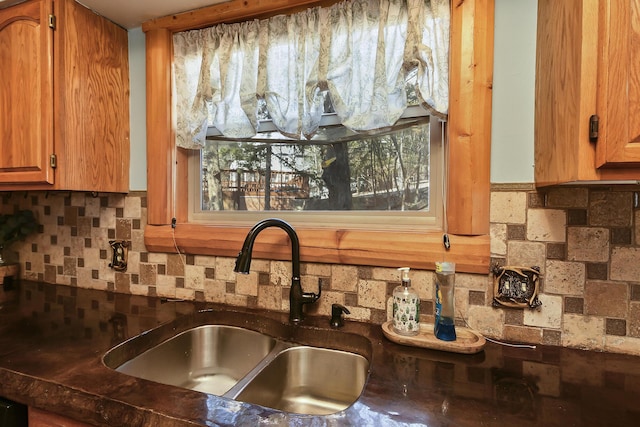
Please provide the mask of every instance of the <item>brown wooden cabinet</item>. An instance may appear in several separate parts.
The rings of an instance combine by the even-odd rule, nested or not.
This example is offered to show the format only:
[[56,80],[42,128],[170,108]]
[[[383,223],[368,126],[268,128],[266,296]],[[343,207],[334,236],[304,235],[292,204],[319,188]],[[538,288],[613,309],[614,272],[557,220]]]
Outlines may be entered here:
[[599,22],[601,26],[599,66],[599,94],[597,102],[598,113],[603,124],[599,137],[596,153],[597,166],[601,166],[631,163],[640,167],[640,25],[640,0],[608,1],[601,1],[599,6],[600,16]]
[[[538,0],[538,19],[535,109],[535,178],[538,185],[616,180],[640,180],[640,61],[640,30],[636,24],[640,19],[640,0],[609,1],[605,0]],[[597,138],[590,134],[596,129],[592,116],[597,118]]]
[[129,187],[129,83],[127,31],[72,0],[31,0],[0,11],[0,190],[25,190],[36,189],[108,192],[127,192]]
[[60,415],[30,407],[28,408],[28,419],[29,427],[89,427],[90,425]]

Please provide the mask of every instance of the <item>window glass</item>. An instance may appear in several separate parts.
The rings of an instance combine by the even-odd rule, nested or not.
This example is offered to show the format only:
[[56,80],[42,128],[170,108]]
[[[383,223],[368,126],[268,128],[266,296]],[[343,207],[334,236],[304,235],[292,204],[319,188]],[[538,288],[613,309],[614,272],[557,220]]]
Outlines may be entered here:
[[191,220],[205,222],[252,222],[261,218],[275,215],[296,223],[310,223],[317,226],[334,226],[343,224],[354,228],[376,226],[389,229],[422,226],[441,226],[442,194],[442,163],[441,124],[436,119],[427,117],[410,119],[398,128],[374,135],[344,135],[346,129],[341,126],[323,128],[321,139],[302,142],[269,138],[270,132],[262,133],[256,140],[234,141],[219,139],[208,139],[203,149],[191,152],[189,168]]
[[209,140],[201,152],[200,165],[202,188],[200,210],[205,211],[329,211],[335,210],[388,211],[429,211],[429,126],[428,122],[377,136],[355,138],[349,141],[309,143],[253,141],[231,141]]

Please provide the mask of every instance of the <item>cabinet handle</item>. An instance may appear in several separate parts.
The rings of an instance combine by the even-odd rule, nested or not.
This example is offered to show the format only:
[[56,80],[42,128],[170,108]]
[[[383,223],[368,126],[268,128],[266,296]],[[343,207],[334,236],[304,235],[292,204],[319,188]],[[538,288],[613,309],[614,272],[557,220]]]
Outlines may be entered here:
[[589,121],[589,138],[592,142],[596,142],[598,138],[599,123],[599,119],[598,115],[591,115]]

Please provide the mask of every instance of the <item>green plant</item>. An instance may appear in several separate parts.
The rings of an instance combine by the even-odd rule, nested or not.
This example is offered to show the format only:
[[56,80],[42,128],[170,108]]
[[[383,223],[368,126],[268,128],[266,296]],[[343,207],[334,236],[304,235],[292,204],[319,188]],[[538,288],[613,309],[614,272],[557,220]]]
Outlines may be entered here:
[[22,240],[31,234],[37,231],[38,227],[38,222],[31,210],[19,210],[12,214],[0,214],[0,251],[4,248],[8,247],[15,242],[19,240]]

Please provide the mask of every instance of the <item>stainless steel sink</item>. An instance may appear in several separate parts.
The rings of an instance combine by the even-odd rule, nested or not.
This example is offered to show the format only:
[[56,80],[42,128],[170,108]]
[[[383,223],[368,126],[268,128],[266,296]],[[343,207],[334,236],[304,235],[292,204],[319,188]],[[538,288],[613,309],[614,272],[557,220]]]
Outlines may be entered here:
[[[181,318],[123,342],[105,354],[103,361],[106,366],[124,374],[160,383],[198,391],[293,413],[320,415],[336,413],[355,403],[364,388],[368,376],[369,360],[351,350],[370,354],[370,344],[364,337],[332,331],[331,338],[311,329],[292,327],[255,316],[243,317],[237,314],[225,318],[235,326],[224,324],[224,312],[200,312],[191,317]],[[349,351],[334,350],[322,347],[324,341],[330,342]],[[295,344],[298,340],[308,345]],[[277,338],[270,336],[271,331]]]
[[369,363],[366,358],[353,353],[316,347],[296,346],[282,351],[253,378],[235,399],[293,413],[324,415],[335,413],[346,409],[358,399],[365,385],[368,373]]
[[116,368],[117,371],[133,376],[165,384],[196,390],[215,395],[223,395],[262,361],[275,346],[276,340],[266,335],[238,327],[218,325],[204,325],[185,331],[159,344]]

